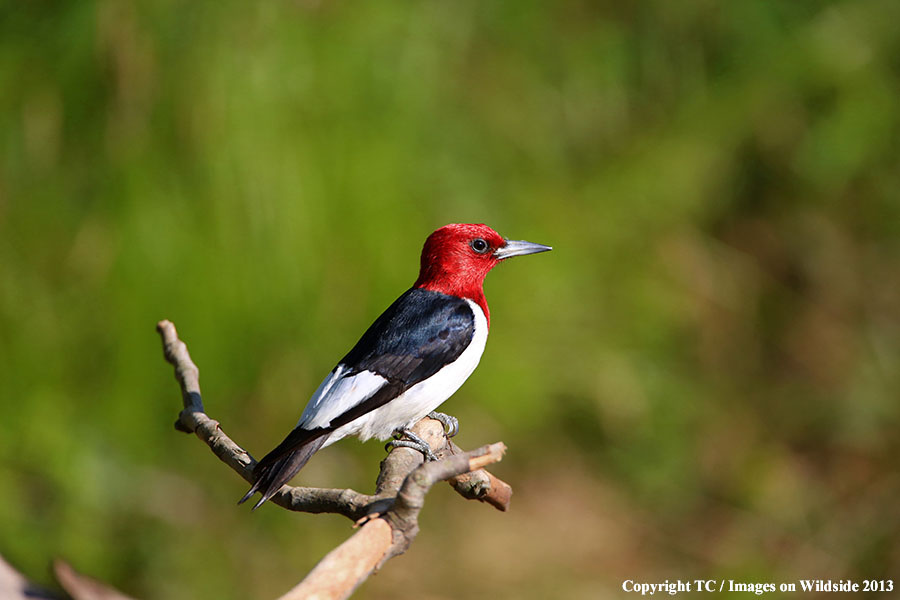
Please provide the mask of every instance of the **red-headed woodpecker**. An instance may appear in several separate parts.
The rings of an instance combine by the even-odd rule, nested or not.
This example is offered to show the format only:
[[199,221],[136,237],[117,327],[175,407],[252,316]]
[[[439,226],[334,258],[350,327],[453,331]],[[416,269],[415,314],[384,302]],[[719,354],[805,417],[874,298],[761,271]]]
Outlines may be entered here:
[[386,440],[399,431],[413,442],[392,442],[418,448],[429,456],[431,450],[407,429],[430,412],[451,420],[451,430],[455,429],[455,420],[433,412],[463,384],[477,366],[486,345],[490,316],[482,285],[486,274],[501,261],[508,258],[552,250],[549,246],[522,241],[507,240],[484,224],[449,224],[433,232],[424,243],[419,276],[414,285],[382,313],[315,391],[295,427],[285,439],[259,462],[254,470],[255,482],[240,502],[244,502],[259,490],[263,495],[254,508],[264,503],[301,469],[316,451],[349,435],[356,435],[363,441],[373,438]]

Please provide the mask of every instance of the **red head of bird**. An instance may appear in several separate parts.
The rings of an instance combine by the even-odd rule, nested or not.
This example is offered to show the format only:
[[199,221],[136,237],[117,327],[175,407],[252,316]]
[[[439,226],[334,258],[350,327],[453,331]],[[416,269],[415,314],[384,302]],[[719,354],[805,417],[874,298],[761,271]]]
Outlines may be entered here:
[[480,304],[489,323],[489,312],[483,289],[484,278],[492,268],[507,258],[551,250],[549,246],[522,241],[507,240],[490,227],[483,224],[450,224],[436,230],[426,239],[421,256],[420,274],[413,287],[425,289],[472,300]]

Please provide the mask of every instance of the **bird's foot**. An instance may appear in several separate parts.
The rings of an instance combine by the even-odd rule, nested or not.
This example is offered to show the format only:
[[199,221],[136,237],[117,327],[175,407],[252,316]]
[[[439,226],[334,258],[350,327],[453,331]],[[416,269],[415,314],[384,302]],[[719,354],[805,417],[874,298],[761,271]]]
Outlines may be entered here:
[[459,422],[456,417],[435,411],[431,411],[427,416],[440,422],[446,430],[446,434],[448,438],[451,438],[458,434],[459,430]]
[[427,461],[436,461],[438,458],[433,451],[429,444],[423,439],[409,429],[399,429],[394,434],[407,439],[395,439],[388,442],[385,446],[386,450],[399,447],[403,447],[416,450],[423,454]]

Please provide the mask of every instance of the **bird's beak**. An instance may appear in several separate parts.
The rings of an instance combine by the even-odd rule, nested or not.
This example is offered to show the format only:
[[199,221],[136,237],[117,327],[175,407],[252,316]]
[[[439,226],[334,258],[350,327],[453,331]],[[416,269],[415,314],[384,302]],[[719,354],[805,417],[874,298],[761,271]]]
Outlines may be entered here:
[[494,258],[501,260],[516,256],[520,256],[538,253],[552,250],[552,247],[527,241],[509,240],[505,240],[504,245],[497,249],[493,254]]

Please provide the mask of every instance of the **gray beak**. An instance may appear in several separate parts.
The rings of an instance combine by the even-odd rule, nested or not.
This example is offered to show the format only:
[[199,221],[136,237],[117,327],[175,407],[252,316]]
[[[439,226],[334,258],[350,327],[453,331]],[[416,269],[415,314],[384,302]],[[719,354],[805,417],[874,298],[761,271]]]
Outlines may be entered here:
[[511,257],[520,256],[538,253],[552,250],[552,247],[527,241],[505,240],[505,244],[496,250],[492,255],[499,260],[507,259]]

